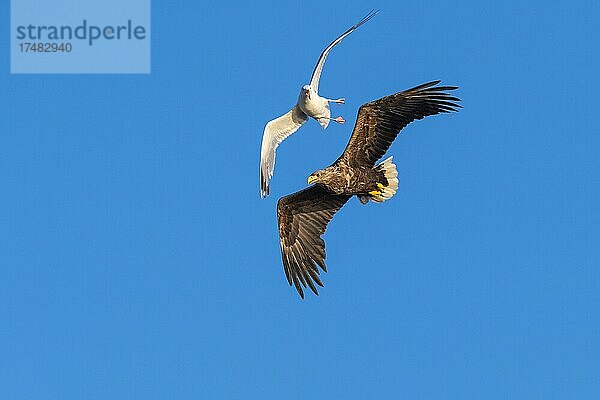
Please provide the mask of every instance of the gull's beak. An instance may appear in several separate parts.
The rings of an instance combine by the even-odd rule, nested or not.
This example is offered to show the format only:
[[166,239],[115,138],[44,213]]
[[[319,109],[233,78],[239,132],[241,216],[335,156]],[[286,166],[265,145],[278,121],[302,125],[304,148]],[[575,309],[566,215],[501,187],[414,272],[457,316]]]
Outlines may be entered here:
[[307,180],[307,183],[310,185],[314,183],[317,179],[317,177],[313,175],[310,175]]

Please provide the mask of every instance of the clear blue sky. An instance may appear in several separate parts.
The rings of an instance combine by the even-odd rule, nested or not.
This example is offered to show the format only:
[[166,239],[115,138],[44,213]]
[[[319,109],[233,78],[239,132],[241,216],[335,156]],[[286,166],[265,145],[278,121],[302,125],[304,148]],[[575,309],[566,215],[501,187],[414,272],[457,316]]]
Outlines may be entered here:
[[[178,4],[153,1],[151,75],[9,75],[7,24],[0,41],[0,209],[0,398],[7,399],[442,399],[592,399],[600,394],[600,213],[598,104],[600,60],[597,33],[600,6],[594,1],[544,2],[377,2],[323,1],[244,5],[234,1]],[[274,212],[279,197],[305,187],[306,176],[337,158],[348,139],[358,107],[364,102],[435,79],[459,86],[464,109],[457,114],[432,117],[410,125],[391,147],[400,175],[399,193],[386,204],[361,206],[355,198],[335,217],[326,234],[329,268],[321,294],[302,301],[284,279]],[[331,125],[325,133],[313,120],[280,147],[270,199],[259,199],[258,165],[260,141],[265,122],[290,108],[324,46],[373,7],[382,12],[333,51],[326,64],[320,90],[324,96],[347,98],[347,105],[331,107],[350,122],[345,127]]]

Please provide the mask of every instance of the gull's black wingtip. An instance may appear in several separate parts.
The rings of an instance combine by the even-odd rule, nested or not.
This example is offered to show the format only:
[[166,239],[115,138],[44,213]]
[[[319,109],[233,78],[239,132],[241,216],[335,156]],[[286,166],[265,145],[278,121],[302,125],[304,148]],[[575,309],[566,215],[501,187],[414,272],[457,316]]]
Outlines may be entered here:
[[379,13],[380,10],[378,8],[377,10],[373,9],[371,11],[357,23],[351,28],[353,30],[359,27],[370,20],[372,18]]

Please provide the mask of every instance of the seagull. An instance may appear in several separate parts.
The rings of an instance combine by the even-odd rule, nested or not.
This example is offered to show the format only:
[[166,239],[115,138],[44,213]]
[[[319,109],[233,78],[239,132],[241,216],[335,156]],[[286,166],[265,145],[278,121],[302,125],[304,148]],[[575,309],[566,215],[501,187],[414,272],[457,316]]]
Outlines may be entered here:
[[[402,92],[396,93],[365,104],[360,107],[353,132],[346,148],[338,160],[328,167],[315,172],[308,177],[307,183],[313,186],[281,198],[278,203],[277,211],[280,245],[285,274],[289,285],[294,285],[299,295],[304,298],[303,288],[309,287],[318,296],[317,286],[322,286],[319,268],[326,272],[325,259],[325,243],[321,237],[325,232],[328,224],[335,214],[352,196],[356,196],[362,205],[372,201],[380,204],[394,197],[398,188],[398,173],[391,156],[377,164],[385,154],[399,133],[411,122],[433,115],[458,111],[460,99],[451,95],[456,86],[437,86],[441,81],[433,81]],[[378,229],[378,220],[372,220],[363,229],[381,237],[392,234]],[[377,254],[373,254],[373,262],[377,264]],[[385,252],[393,252],[393,249],[380,249]]]
[[321,54],[315,67],[309,84],[302,86],[296,105],[287,113],[267,123],[264,130],[261,149],[260,174],[260,193],[262,198],[266,197],[270,192],[269,182],[273,175],[276,149],[281,142],[296,131],[307,121],[309,117],[315,119],[325,130],[332,120],[340,124],[346,121],[340,116],[332,119],[328,103],[344,104],[346,99],[342,98],[334,100],[322,97],[318,93],[319,81],[325,61],[330,51],[346,37],[377,14],[379,11],[372,10],[362,19],[343,33],[326,47]]

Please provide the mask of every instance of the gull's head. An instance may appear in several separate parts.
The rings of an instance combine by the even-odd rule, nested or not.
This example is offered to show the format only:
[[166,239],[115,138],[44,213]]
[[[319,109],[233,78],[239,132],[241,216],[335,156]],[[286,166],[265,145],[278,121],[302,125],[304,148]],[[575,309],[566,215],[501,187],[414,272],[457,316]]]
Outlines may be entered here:
[[311,95],[311,89],[309,85],[304,85],[301,90],[301,96],[310,99]]

